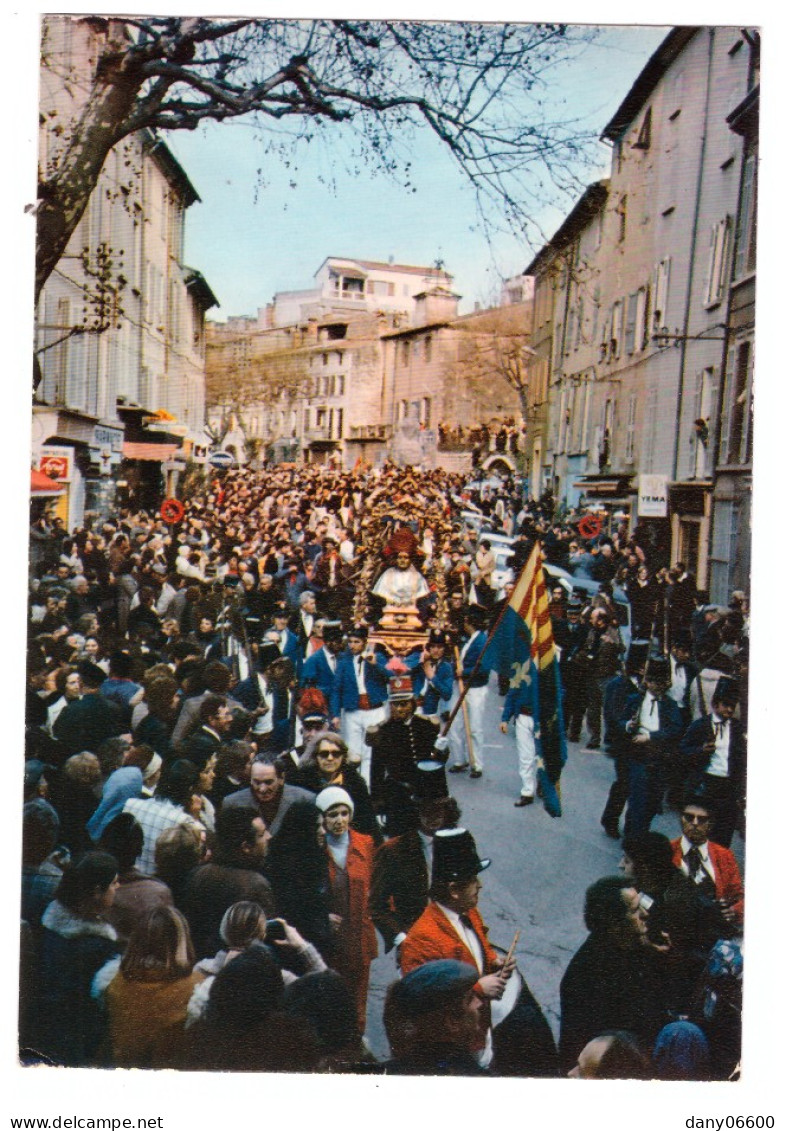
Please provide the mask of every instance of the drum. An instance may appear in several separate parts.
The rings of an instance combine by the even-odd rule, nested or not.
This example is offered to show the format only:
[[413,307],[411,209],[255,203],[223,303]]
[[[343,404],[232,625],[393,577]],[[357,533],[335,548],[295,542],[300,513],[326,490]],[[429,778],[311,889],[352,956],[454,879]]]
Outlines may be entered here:
[[508,980],[502,997],[490,1003],[491,1019],[492,1030],[502,1023],[510,1014],[516,1006],[524,984],[522,976],[517,967],[514,967]]

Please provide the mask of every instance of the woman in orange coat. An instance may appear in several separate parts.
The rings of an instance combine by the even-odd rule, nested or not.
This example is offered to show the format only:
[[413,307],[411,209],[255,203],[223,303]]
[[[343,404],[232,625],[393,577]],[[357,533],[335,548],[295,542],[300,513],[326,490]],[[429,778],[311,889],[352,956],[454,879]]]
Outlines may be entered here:
[[318,793],[316,804],[324,815],[330,879],[331,921],[335,935],[335,948],[331,965],[344,979],[356,1003],[359,1033],[365,1030],[370,963],[378,954],[376,933],[371,919],[369,905],[371,878],[375,846],[372,838],[350,828],[355,808],[349,794],[340,787],[331,786]]

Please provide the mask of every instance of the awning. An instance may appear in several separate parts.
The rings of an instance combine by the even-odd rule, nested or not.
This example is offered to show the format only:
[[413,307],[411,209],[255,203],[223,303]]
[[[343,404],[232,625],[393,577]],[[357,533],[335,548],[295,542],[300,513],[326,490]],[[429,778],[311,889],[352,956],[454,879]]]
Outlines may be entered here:
[[162,462],[172,458],[176,452],[180,451],[179,445],[173,444],[161,444],[149,442],[140,442],[126,441],[123,445],[123,458],[131,459]]
[[59,484],[53,479],[36,469],[31,469],[31,494],[38,497],[47,496],[56,496],[62,494],[65,489],[63,485]]
[[620,498],[627,497],[630,493],[630,475],[604,476],[599,475],[595,476],[587,476],[573,481],[573,488],[578,490],[586,496],[598,498]]

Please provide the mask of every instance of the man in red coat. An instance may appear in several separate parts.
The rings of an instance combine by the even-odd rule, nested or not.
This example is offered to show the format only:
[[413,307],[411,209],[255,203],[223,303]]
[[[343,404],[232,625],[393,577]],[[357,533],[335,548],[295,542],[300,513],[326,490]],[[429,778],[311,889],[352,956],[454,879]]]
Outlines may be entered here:
[[[502,997],[513,968],[499,958],[487,940],[487,929],[477,909],[478,898],[482,886],[478,875],[490,865],[491,860],[479,858],[472,835],[464,828],[438,830],[434,835],[432,875],[429,903],[400,945],[401,971],[404,975],[428,962],[440,959],[450,959],[472,965],[479,971],[475,991],[487,1004]],[[476,1050],[481,1053],[480,1064],[486,1066],[491,1056],[488,1007],[486,1015],[485,1048]]]
[[703,893],[719,902],[726,921],[742,930],[744,907],[742,882],[737,862],[731,850],[711,841],[709,837],[712,826],[712,806],[700,792],[689,797],[683,805],[681,814],[682,836],[672,841],[673,863],[699,886]]

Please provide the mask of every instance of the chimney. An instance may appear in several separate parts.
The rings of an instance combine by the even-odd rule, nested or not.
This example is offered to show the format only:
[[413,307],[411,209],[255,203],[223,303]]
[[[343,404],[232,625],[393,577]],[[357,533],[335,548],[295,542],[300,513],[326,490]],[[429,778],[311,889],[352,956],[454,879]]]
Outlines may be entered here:
[[415,306],[413,318],[413,327],[422,326],[437,323],[452,321],[457,317],[458,300],[462,297],[443,286],[435,286],[414,296]]

